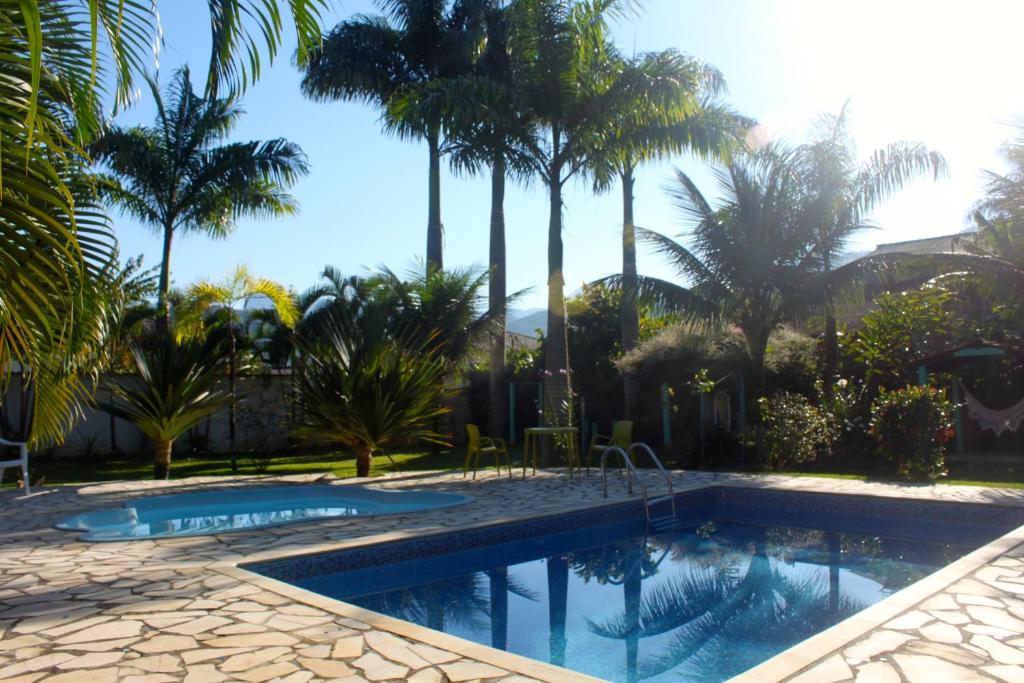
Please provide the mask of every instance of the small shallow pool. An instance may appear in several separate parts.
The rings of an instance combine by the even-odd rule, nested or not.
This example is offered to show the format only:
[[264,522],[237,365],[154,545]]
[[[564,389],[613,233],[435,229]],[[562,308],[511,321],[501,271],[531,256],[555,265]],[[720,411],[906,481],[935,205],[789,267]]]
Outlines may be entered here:
[[249,486],[233,489],[153,496],[125,501],[120,507],[89,512],[67,518],[55,525],[59,529],[84,533],[80,540],[95,541],[113,541],[207,535],[255,529],[325,518],[397,514],[461,505],[472,500],[472,496],[430,491],[402,490],[383,490],[353,485],[314,484],[282,486]]
[[676,495],[679,528],[670,533],[647,533],[640,504],[617,505],[526,521],[248,566],[251,570],[337,599],[487,645],[615,681],[723,681],[750,668],[879,601],[1024,522],[1024,510],[987,506],[717,487]]

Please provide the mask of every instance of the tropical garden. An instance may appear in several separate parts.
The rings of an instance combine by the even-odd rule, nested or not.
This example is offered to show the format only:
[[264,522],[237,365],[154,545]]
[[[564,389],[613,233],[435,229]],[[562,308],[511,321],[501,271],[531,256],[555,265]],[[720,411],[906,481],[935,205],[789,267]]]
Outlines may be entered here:
[[[888,252],[851,258],[849,243],[873,225],[872,211],[907,186],[941,179],[950,172],[942,154],[917,141],[895,141],[864,156],[853,144],[846,109],[820,116],[807,139],[751,146],[747,133],[756,120],[729,104],[725,77],[716,67],[677,50],[624,54],[611,38],[611,22],[634,17],[634,4],[620,0],[380,0],[377,15],[357,15],[326,27],[324,0],[210,0],[211,56],[201,75],[183,67],[161,83],[152,73],[148,48],[159,27],[156,3],[81,0],[3,4],[0,132],[0,256],[0,425],[4,439],[28,442],[50,477],[170,476],[180,462],[192,473],[344,468],[363,477],[380,468],[459,466],[462,435],[455,412],[493,436],[506,436],[540,421],[605,432],[613,420],[632,420],[636,438],[659,446],[672,466],[830,473],[928,480],[947,477],[949,450],[1020,451],[1019,439],[981,407],[1010,405],[1019,399],[1024,282],[1024,124],[1004,146],[1005,170],[990,173],[972,215],[977,229],[935,253]],[[386,134],[423,144],[428,152],[426,249],[414,271],[353,274],[328,265],[300,292],[242,267],[179,287],[173,281],[174,240],[226,238],[244,218],[270,220],[299,211],[291,188],[314,170],[302,148],[287,139],[237,140],[244,96],[281,48],[286,24],[296,32],[296,96],[374,107]],[[507,291],[505,196],[508,182],[529,185],[546,199],[546,330],[530,348],[508,347],[507,312],[520,293]],[[621,192],[620,270],[566,295],[564,233],[566,183],[582,180],[596,193]],[[445,267],[440,179],[443,166],[490,180],[489,248],[480,268]],[[668,189],[685,231],[677,235],[635,225],[637,168],[686,156],[708,166],[713,185],[677,169]],[[150,228],[162,239],[161,261],[152,270],[118,252],[117,217],[125,215]],[[52,462],[86,419],[110,421],[102,448],[90,440],[72,466]],[[141,83],[157,111],[151,124],[125,127],[117,119]],[[258,377],[274,378],[273,410],[260,414],[248,386]],[[655,277],[639,272],[639,248],[661,256],[676,277]],[[126,423],[145,436],[142,449],[117,446]],[[212,449],[208,425],[226,420],[227,445]],[[983,476],[1012,481],[1019,474],[1005,464]],[[510,384],[538,389],[519,407]],[[253,423],[274,434],[251,445]],[[956,353],[987,348],[969,363]]]

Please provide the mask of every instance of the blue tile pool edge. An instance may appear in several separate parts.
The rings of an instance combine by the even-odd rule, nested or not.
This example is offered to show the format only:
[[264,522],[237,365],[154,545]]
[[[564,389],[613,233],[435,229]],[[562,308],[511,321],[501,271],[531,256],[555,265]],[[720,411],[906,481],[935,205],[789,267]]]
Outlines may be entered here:
[[[955,542],[947,533],[920,538],[918,527],[913,530],[915,535],[900,536],[900,530],[925,518],[941,520],[942,528],[951,528],[964,537],[963,544],[974,544],[977,532],[985,534],[981,546],[1024,523],[1024,507],[942,501],[925,501],[862,495],[768,489],[716,485],[675,494],[677,515],[694,517],[694,523],[713,513],[719,520],[804,528],[818,528],[827,523],[836,531],[936,542]],[[434,530],[404,538],[369,539],[364,543],[329,549],[299,552],[279,558],[247,561],[239,564],[250,571],[286,581],[427,557],[590,527],[599,529],[613,522],[623,523],[643,519],[643,503],[639,499],[589,506],[563,512],[488,521],[463,527]],[[659,514],[668,510],[670,504],[666,501],[654,509]],[[770,515],[765,512],[765,505],[775,500],[776,504]],[[884,528],[876,528],[884,515]]]
[[[375,628],[454,652],[468,658],[552,683],[564,681],[601,681],[586,674],[484,645],[356,606],[254,571],[258,565],[374,547],[407,540],[419,540],[517,523],[561,517],[575,513],[592,513],[596,510],[621,508],[633,515],[642,516],[642,502],[637,499],[609,504],[602,500],[570,510],[487,520],[449,528],[426,531],[411,538],[397,538],[394,532],[334,544],[321,550],[275,551],[260,559],[214,563],[212,569],[345,618],[355,619]],[[847,619],[799,643],[732,679],[740,683],[763,683],[790,677],[821,663],[832,654],[1007,552],[1024,543],[1024,525],[1019,525],[953,562]],[[856,499],[897,504],[921,503],[953,509],[987,509],[1024,514],[1024,505],[1000,503],[910,499],[887,495],[779,489],[771,487],[748,487],[741,484],[711,484],[700,488],[677,493],[677,495],[713,492],[723,489]]]

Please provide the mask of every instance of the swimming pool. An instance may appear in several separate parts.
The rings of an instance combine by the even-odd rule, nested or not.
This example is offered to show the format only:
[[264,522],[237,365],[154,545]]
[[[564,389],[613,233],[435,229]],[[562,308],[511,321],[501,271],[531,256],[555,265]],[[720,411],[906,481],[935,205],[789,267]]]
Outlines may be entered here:
[[720,681],[732,677],[875,603],[1024,522],[1024,509],[749,489],[715,488],[677,495],[678,530],[666,534],[646,535],[642,507],[632,503],[503,525],[253,565],[249,569],[337,599],[504,650],[615,681],[653,680]]
[[125,501],[120,507],[88,512],[62,520],[55,527],[66,531],[86,532],[79,538],[89,541],[112,541],[206,535],[256,529],[324,518],[396,514],[460,505],[472,500],[471,496],[441,492],[408,490],[383,490],[354,485],[335,486],[326,484],[253,487],[153,496]]

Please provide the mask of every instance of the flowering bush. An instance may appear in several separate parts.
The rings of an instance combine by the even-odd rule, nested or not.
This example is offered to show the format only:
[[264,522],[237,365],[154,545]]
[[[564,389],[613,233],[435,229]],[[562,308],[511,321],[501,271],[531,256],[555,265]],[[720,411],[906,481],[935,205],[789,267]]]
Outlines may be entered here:
[[759,424],[744,437],[744,444],[757,449],[762,459],[764,469],[773,470],[782,469],[790,465],[812,461],[832,447],[835,438],[836,430],[828,413],[812,403],[802,395],[783,391],[769,398],[758,399]]
[[945,475],[944,457],[946,444],[954,435],[952,420],[952,406],[946,397],[945,391],[930,387],[909,386],[890,392],[882,391],[872,404],[869,434],[878,442],[878,453],[887,460],[895,464],[899,476],[911,479],[933,479]]

